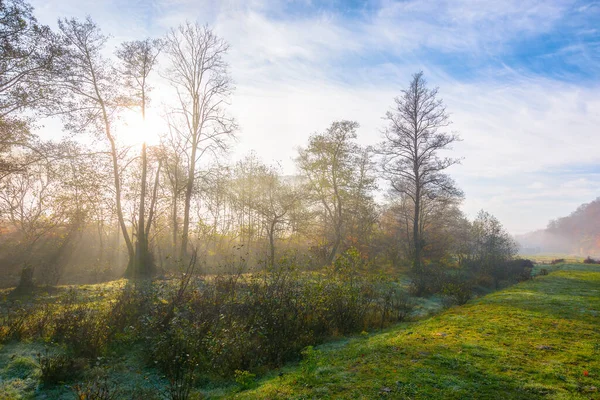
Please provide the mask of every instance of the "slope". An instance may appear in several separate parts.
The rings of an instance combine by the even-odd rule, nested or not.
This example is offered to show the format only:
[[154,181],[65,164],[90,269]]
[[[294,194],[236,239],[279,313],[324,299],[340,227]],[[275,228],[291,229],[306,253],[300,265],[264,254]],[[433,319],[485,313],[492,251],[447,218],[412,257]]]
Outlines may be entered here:
[[558,265],[551,273],[489,295],[426,320],[401,325],[381,334],[367,335],[349,341],[306,350],[303,363],[261,380],[255,389],[237,393],[235,398],[246,399],[371,399],[375,398],[416,399],[533,399],[540,398],[563,399],[600,399],[600,266],[574,265]]

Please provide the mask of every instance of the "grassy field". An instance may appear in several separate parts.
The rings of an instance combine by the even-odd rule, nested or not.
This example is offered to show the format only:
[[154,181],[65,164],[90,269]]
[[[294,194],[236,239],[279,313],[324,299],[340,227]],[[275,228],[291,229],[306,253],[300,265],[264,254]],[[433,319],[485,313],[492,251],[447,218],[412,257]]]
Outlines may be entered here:
[[411,399],[530,399],[542,398],[559,399],[600,399],[600,267],[578,264],[552,266],[550,274],[491,294],[461,307],[452,308],[437,316],[417,322],[403,324],[380,334],[371,334],[307,351],[302,364],[281,371],[261,380],[256,388],[238,393],[235,398],[246,399],[365,399],[380,398]]
[[519,254],[519,257],[532,260],[534,263],[545,264],[550,264],[553,260],[562,259],[567,263],[582,263],[586,257],[582,256],[569,254],[559,253],[539,253],[537,254]]
[[[420,320],[399,325],[381,332],[370,332],[305,350],[303,361],[269,373],[258,381],[249,373],[240,375],[235,381],[205,382],[194,394],[196,398],[282,399],[363,399],[382,398],[407,399],[527,399],[600,399],[600,266],[579,264],[538,265],[537,272],[544,267],[549,274],[488,295],[440,313],[440,298],[421,299],[415,312]],[[40,372],[37,353],[62,350],[52,343],[24,341],[0,345],[0,400],[17,399],[74,399],[73,383],[46,387],[40,384]],[[110,384],[121,391],[117,398],[146,400],[166,398],[166,381],[157,370],[144,365],[143,349],[134,346],[125,350],[118,348],[98,360],[98,367],[109,371]],[[75,289],[79,303],[86,302],[102,308],[125,284],[125,280],[107,284],[57,288],[37,295],[35,301],[59,307],[59,302],[70,289]],[[10,301],[6,292],[0,292],[0,303]]]

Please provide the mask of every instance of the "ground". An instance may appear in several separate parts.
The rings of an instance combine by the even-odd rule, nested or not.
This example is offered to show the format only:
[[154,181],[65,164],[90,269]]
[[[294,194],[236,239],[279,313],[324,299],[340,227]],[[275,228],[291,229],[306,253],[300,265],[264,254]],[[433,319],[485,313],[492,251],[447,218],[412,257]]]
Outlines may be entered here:
[[553,266],[549,274],[488,295],[461,307],[455,307],[431,318],[398,326],[383,333],[367,335],[337,344],[323,346],[309,353],[301,365],[280,372],[260,381],[257,388],[236,394],[239,399],[307,399],[311,398],[368,399],[376,398],[415,399],[502,399],[600,399],[600,267],[577,264]]
[[[348,338],[305,350],[303,361],[272,372],[256,381],[248,374],[233,382],[216,382],[204,385],[196,394],[208,398],[270,399],[363,399],[382,398],[407,399],[509,399],[600,399],[600,266],[580,264],[539,265],[550,273],[488,295],[460,307],[451,308],[431,317],[424,317],[429,307],[440,304],[434,299],[422,302],[419,320],[398,325],[381,332],[366,332],[356,337]],[[65,384],[46,389],[40,385],[37,355],[53,345],[50,343],[7,343],[0,347],[0,399],[73,399],[73,391]],[[137,392],[146,400],[161,398],[157,389],[166,383],[156,371],[144,366],[138,350],[132,348],[128,356],[113,360],[111,379],[131,393]],[[123,283],[117,282],[107,286],[98,285],[79,287],[86,301],[101,302],[107,291],[119,289]],[[49,299],[59,294],[47,293]]]

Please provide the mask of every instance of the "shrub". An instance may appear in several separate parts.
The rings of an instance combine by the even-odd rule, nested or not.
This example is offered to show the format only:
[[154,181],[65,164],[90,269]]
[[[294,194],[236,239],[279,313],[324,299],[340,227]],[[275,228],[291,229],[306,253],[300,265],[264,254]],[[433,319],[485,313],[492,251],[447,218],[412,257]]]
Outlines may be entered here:
[[0,315],[0,343],[4,343],[13,340],[20,340],[24,335],[26,331],[26,324],[31,313],[30,309],[19,305],[11,304],[1,308],[2,312]]
[[551,261],[551,265],[557,265],[555,264],[565,263],[565,259],[564,258],[560,258],[558,259],[554,259]]
[[118,295],[113,305],[107,314],[106,318],[110,323],[110,329],[106,333],[108,336],[108,340],[117,339],[121,337],[125,332],[129,331],[135,337],[136,332],[142,328],[144,317],[150,314],[152,302],[156,300],[156,293],[153,287],[149,285],[143,286],[136,288],[128,284]]
[[245,390],[250,389],[256,385],[255,379],[256,375],[244,370],[235,370],[235,382],[239,385],[241,390]]
[[443,287],[441,292],[444,297],[444,302],[446,306],[457,305],[462,305],[467,303],[472,297],[472,292],[473,288],[470,282],[463,281],[463,282],[452,283],[454,282],[445,283]]
[[548,275],[549,271],[548,273],[548,269],[544,268],[542,268],[541,267],[540,272],[539,274],[543,276],[544,276]]
[[528,280],[532,278],[532,272],[534,265],[532,261],[527,259],[516,259],[510,261],[506,263],[504,270],[500,275],[503,279],[521,281]]
[[67,307],[64,311],[56,316],[54,320],[54,329],[52,337],[54,341],[67,345],[76,355],[88,358],[95,358],[102,354],[108,338],[108,321],[103,313],[99,310],[94,309],[89,305],[85,304],[83,305]]
[[506,282],[511,283],[524,281],[532,278],[532,272],[534,265],[532,261],[527,259],[516,259],[499,263],[493,266],[491,272],[495,285],[495,289],[499,288],[501,282]]
[[584,261],[582,261],[586,264],[599,264],[600,262],[599,260],[596,260],[592,258],[589,256],[588,255]]
[[422,297],[434,294],[440,292],[447,278],[445,268],[438,264],[433,263],[422,267],[421,273],[412,273],[411,278],[411,283],[409,289],[410,294],[417,297]]
[[[168,398],[187,398],[199,379],[214,375],[242,379],[239,371],[247,371],[250,375],[301,357],[301,350],[341,334],[348,334],[380,328],[407,318],[413,306],[405,291],[396,283],[377,277],[365,275],[366,262],[357,250],[349,249],[335,265],[319,273],[300,273],[293,258],[284,259],[267,271],[252,275],[236,274],[218,276],[205,280],[186,272],[179,281],[157,283],[152,287],[127,287],[105,303],[85,303],[74,289],[60,298],[57,306],[22,305],[18,304],[2,308],[0,335],[6,339],[43,335],[43,339],[64,345],[66,354],[38,356],[44,382],[48,384],[74,379],[71,369],[81,372],[87,361],[107,354],[109,349],[119,352],[120,344],[144,343],[147,364],[159,368],[170,384]],[[80,384],[77,389],[82,396],[100,395],[108,386],[96,379]]]
[[266,272],[251,276],[238,274],[215,277],[209,280],[191,279],[182,293],[178,284],[167,286],[161,297],[168,300],[154,302],[150,310],[151,317],[143,319],[152,321],[139,332],[148,339],[150,363],[159,367],[168,378],[173,380],[173,387],[185,386],[186,379],[195,380],[202,374],[214,374],[235,377],[237,371],[255,372],[264,367],[278,366],[288,361],[297,360],[305,346],[317,344],[332,336],[376,328],[405,319],[413,306],[405,293],[397,284],[380,279],[371,279],[360,275],[356,268],[360,259],[355,254],[320,274],[304,275],[298,272],[294,260],[284,260]]
[[414,303],[404,290],[400,289],[397,284],[383,283],[380,288],[382,292],[380,296],[379,296],[381,304],[381,328],[388,322],[402,322],[407,318],[414,308]]
[[45,385],[53,385],[75,379],[81,374],[86,364],[84,359],[77,359],[70,355],[66,354],[49,355],[47,351],[45,354],[37,353],[38,361],[41,373],[40,381]]
[[104,376],[95,376],[93,379],[84,383],[77,384],[73,386],[73,390],[78,400],[113,400],[122,398],[118,389],[117,385],[109,381],[108,377]]

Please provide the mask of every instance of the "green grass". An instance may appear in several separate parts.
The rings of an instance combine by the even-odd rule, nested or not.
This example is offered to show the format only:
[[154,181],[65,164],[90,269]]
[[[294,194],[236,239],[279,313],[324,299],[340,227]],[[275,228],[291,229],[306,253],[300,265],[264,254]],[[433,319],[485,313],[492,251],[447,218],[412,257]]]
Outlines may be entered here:
[[[206,398],[271,399],[497,399],[600,399],[600,266],[580,264],[537,265],[535,273],[544,268],[551,273],[482,297],[463,306],[440,312],[441,302],[438,297],[420,300],[415,315],[424,318],[415,322],[405,323],[378,333],[367,333],[329,343],[304,352],[304,361],[273,371],[253,384],[249,374],[240,373],[244,384],[231,381],[205,382],[199,390]],[[17,399],[74,399],[73,391],[66,385],[42,387],[36,354],[46,351],[59,352],[64,350],[49,342],[13,342],[0,346],[0,400]],[[125,349],[111,347],[105,357],[98,361],[99,367],[107,370],[111,381],[118,386],[123,399],[141,398],[148,400],[161,398],[167,383],[158,371],[144,365],[142,346],[129,346]],[[99,307],[105,306],[124,285],[124,280],[111,283],[74,287],[78,304],[89,303]],[[0,304],[13,301],[49,305],[59,310],[60,301],[72,287],[59,287],[29,298],[8,299],[8,291],[0,292]],[[94,374],[92,365],[81,379]]]
[[529,259],[536,263],[544,264],[548,264],[557,259],[564,259],[566,263],[581,263],[587,257],[577,255],[561,253],[539,253],[537,254],[519,254],[519,257],[526,259]]
[[237,393],[235,399],[371,399],[375,398],[438,399],[600,399],[600,267],[578,264],[556,266],[549,274],[486,296],[461,307],[452,308],[437,316],[417,322],[402,324],[383,333],[354,338],[349,341],[326,345],[309,352],[302,363],[274,373],[260,381],[257,388]]

